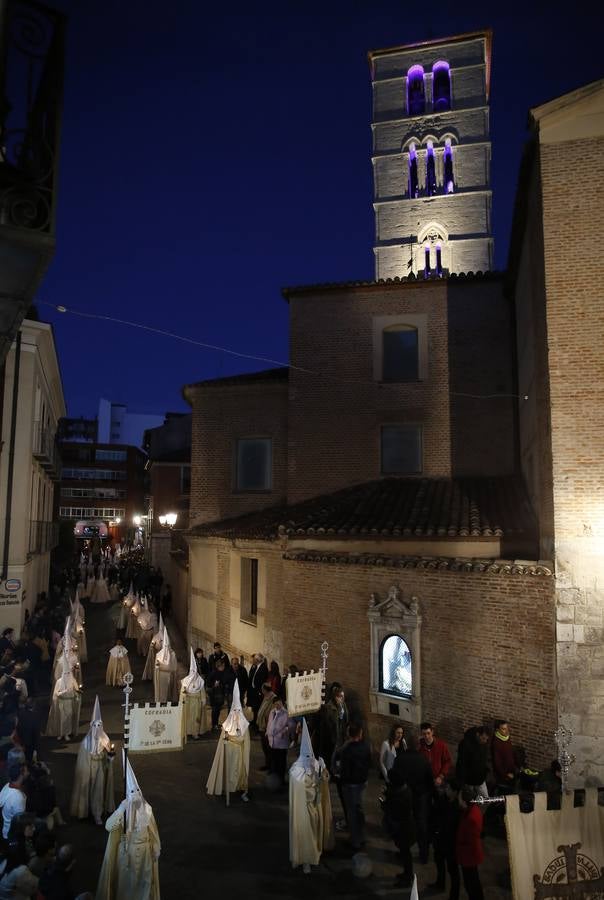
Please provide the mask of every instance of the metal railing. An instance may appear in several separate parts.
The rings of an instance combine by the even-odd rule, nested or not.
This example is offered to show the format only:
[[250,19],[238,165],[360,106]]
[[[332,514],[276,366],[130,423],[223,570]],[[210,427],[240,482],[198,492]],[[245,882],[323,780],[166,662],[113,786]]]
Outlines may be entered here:
[[56,547],[59,542],[59,524],[52,521],[30,520],[29,545],[29,555],[34,555],[48,552]]

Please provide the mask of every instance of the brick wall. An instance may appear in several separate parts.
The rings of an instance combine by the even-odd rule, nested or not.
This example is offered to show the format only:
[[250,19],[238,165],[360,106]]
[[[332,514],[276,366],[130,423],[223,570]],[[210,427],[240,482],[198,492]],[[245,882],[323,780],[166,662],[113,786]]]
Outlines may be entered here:
[[[511,309],[502,294],[501,283],[493,278],[394,284],[300,293],[290,298],[291,364],[317,374],[308,375],[293,368],[290,373],[288,500],[293,502],[380,477],[380,426],[387,423],[412,422],[423,425],[423,474],[428,477],[447,477],[453,474],[490,475],[510,474],[514,466],[514,411],[512,398],[478,400],[457,396],[462,393],[485,395],[513,392],[511,329]],[[416,315],[427,315],[428,347],[427,377],[424,381],[402,384],[381,383],[375,376],[373,364],[374,318],[384,316]]]
[[[287,382],[217,386],[195,386],[190,389],[193,408],[192,436],[190,525],[234,516],[254,510],[272,506],[284,501],[286,493],[287,411]],[[272,490],[264,492],[234,492],[234,449],[237,438],[251,436],[272,437]]]
[[[554,756],[552,734],[556,726],[553,579],[544,577],[494,575],[470,573],[383,570],[375,567],[284,561],[283,601],[288,623],[284,661],[315,668],[320,664],[320,643],[326,639],[330,644],[328,680],[341,680],[352,705],[367,718],[370,671],[369,625],[367,614],[370,593],[376,592],[382,600],[392,583],[399,586],[406,601],[417,595],[422,619],[421,652],[422,715],[436,724],[440,735],[455,745],[467,727],[505,716],[509,718],[515,741],[527,747],[529,763],[544,767]],[[383,739],[392,720],[370,715],[369,726],[374,744]]]

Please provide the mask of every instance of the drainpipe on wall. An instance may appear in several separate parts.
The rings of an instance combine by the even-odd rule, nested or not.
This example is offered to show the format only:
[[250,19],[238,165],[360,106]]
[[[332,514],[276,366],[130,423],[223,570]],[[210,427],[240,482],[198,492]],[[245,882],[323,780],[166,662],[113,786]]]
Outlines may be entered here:
[[1,580],[6,581],[8,574],[8,564],[10,541],[11,515],[14,465],[18,396],[21,349],[21,334],[19,330],[15,339],[16,345],[13,378],[13,386],[11,420],[11,427],[9,443],[9,450],[7,476],[6,509],[3,555]]

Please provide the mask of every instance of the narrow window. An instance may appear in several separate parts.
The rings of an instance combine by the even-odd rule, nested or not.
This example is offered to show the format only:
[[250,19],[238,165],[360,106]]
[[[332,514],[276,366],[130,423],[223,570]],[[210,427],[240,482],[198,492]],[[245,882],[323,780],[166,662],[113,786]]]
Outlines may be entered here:
[[235,483],[237,491],[266,491],[271,490],[272,450],[272,442],[270,438],[245,438],[237,441],[236,450],[236,474]]
[[441,245],[437,244],[435,248],[436,256],[436,271],[438,276],[441,277],[443,273],[442,264],[442,254]]
[[414,381],[418,380],[419,371],[418,366],[418,332],[415,327],[402,324],[388,327],[383,332],[383,364],[382,377],[384,382],[395,383]]
[[254,558],[241,558],[241,589],[240,612],[240,618],[245,621],[255,624],[257,619],[258,599],[258,559]]
[[422,115],[425,111],[424,71],[422,66],[416,65],[408,69],[407,78],[407,102],[408,112],[410,116]]
[[429,277],[431,271],[430,258],[430,246],[425,244],[424,251],[424,276]]
[[433,108],[435,112],[441,112],[451,110],[451,93],[450,70],[449,64],[445,61],[437,61],[432,68],[433,78]]
[[454,189],[453,161],[452,154],[451,141],[449,137],[446,140],[444,154],[444,190],[446,194],[453,193]]
[[422,444],[421,425],[386,425],[381,428],[381,472],[385,475],[416,475],[422,472]]
[[426,166],[426,180],[425,191],[426,195],[430,196],[436,194],[436,175],[435,160],[433,143],[430,139],[427,143]]
[[419,197],[417,161],[417,155],[415,145],[416,144],[412,143],[409,146],[409,197],[413,199]]
[[383,692],[401,696],[410,697],[413,693],[412,668],[412,660],[410,648],[404,638],[397,634],[386,637],[380,649],[380,688]]

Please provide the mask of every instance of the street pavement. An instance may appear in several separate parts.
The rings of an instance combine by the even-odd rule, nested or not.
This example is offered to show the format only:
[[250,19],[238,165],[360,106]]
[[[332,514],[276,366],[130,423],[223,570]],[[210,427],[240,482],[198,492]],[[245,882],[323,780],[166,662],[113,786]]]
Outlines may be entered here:
[[[346,832],[336,834],[337,845],[308,876],[291,868],[288,856],[288,792],[270,792],[260,768],[264,761],[259,739],[252,739],[249,803],[243,804],[237,794],[227,809],[224,799],[206,796],[205,785],[218,739],[215,734],[185,745],[183,751],[131,755],[131,761],[145,798],[153,806],[162,844],[159,866],[162,900],[187,900],[198,896],[308,898],[319,899],[335,897],[363,898],[378,897],[407,899],[411,891],[395,886],[394,876],[400,869],[394,846],[382,831],[378,797],[381,787],[376,768],[371,776],[364,803],[367,819],[367,852],[372,864],[372,874],[362,879],[355,876]],[[105,731],[116,744],[116,803],[122,788],[121,759],[124,696],[121,689],[104,686],[108,651],[114,642],[114,630],[107,609],[86,605],[86,626],[89,661],[83,665],[84,691],[79,739],[87,732],[96,692],[100,700]],[[41,758],[49,763],[57,785],[58,801],[68,825],[58,828],[59,843],[73,843],[77,857],[72,886],[78,891],[95,890],[106,842],[106,830],[90,821],[70,820],[67,813],[79,740],[66,745],[42,737]],[[510,900],[511,894],[507,882],[507,846],[504,836],[485,838],[486,861],[480,870],[486,900]],[[140,681],[145,661],[136,656],[136,642],[127,642],[134,677],[132,702],[153,701],[151,682]],[[435,865],[416,866],[420,897],[448,897],[427,891],[426,886],[435,879]],[[336,816],[342,815],[336,793],[332,787],[332,800]],[[46,713],[48,697],[39,697],[38,702]],[[176,633],[174,643],[185,649]]]

